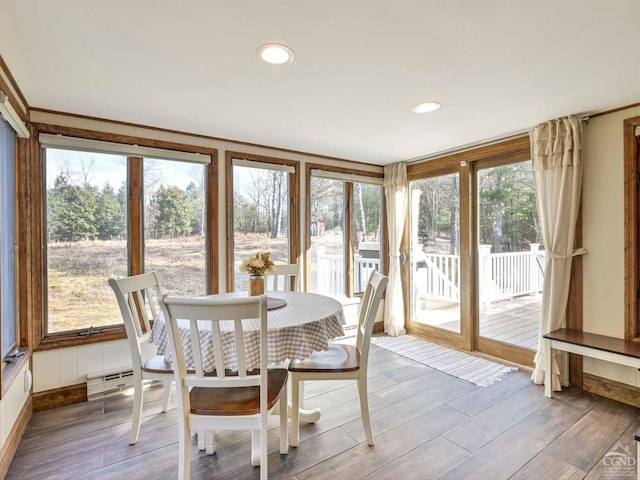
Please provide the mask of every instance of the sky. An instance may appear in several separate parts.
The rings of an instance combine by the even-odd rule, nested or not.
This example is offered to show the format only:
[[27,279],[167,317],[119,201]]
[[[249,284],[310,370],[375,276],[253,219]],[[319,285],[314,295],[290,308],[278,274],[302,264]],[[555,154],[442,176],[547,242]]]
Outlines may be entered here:
[[[48,148],[47,153],[47,189],[52,188],[54,180],[67,164],[73,173],[81,176],[83,164],[86,168],[90,168],[89,177],[89,182],[101,190],[107,182],[117,191],[122,182],[126,180],[126,156],[66,150]],[[163,184],[176,186],[183,190],[194,180],[192,171],[199,165],[184,162],[164,160],[144,160],[153,162],[155,171],[160,177]]]

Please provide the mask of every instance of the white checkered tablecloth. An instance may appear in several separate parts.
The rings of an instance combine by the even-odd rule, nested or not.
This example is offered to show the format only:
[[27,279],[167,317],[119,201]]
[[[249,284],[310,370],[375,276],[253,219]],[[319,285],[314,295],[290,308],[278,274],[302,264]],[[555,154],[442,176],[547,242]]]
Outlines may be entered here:
[[[313,351],[327,350],[329,340],[345,335],[342,326],[345,322],[342,306],[336,299],[316,294],[300,292],[267,292],[267,296],[285,299],[288,304],[284,307],[268,311],[268,362],[277,364],[289,359],[303,359],[309,357]],[[248,369],[257,368],[259,364],[259,321],[245,321],[245,346]],[[149,339],[150,343],[157,345],[158,354],[165,354],[168,362],[172,360],[165,321],[161,312],[155,322]],[[210,371],[215,368],[210,326],[209,322],[202,322],[201,337],[205,371]],[[233,370],[237,369],[235,358],[235,348],[232,330],[232,322],[228,322],[229,330],[223,333],[223,346],[228,364],[224,366]],[[188,324],[179,320],[182,341],[185,348],[185,355],[188,368],[193,366],[191,339]],[[218,298],[246,296],[246,293],[226,293],[213,296]]]

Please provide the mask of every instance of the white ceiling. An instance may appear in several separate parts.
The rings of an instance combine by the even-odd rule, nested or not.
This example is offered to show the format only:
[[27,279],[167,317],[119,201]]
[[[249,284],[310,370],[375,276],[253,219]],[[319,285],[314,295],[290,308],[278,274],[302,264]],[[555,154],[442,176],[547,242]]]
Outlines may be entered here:
[[[539,122],[565,115],[598,112],[640,102],[640,0],[449,0],[49,0],[0,0],[0,53],[31,107],[67,112],[379,164],[414,159],[526,131]],[[258,61],[256,47],[269,42],[285,43],[296,52],[295,62],[278,67]],[[429,99],[443,103],[440,111],[419,115],[410,111],[413,105]]]

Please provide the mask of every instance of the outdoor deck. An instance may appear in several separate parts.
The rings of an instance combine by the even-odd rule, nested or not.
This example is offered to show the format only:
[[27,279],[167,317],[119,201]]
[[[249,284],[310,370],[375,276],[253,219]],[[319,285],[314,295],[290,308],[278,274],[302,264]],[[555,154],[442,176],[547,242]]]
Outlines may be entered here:
[[480,316],[480,336],[531,349],[537,349],[541,307],[541,298],[537,296],[523,296],[512,300],[490,305]]
[[[528,295],[487,305],[482,308],[480,314],[480,336],[534,350],[537,349],[541,304],[541,299],[539,295]],[[426,324],[453,331],[459,331],[459,304],[451,303],[436,305],[434,303],[423,305],[418,315],[418,321]]]

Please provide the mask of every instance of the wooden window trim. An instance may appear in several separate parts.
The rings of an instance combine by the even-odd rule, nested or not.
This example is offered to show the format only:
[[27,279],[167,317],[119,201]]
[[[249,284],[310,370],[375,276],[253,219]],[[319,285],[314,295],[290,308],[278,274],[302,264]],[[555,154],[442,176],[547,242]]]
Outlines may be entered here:
[[144,164],[144,159],[140,157],[127,157],[127,164],[127,255],[129,263],[128,267],[129,275],[137,275],[144,272],[144,181],[143,176]]
[[516,154],[522,154],[526,156],[530,159],[530,141],[528,136],[524,136],[498,143],[480,147],[462,152],[451,154],[435,159],[410,164],[407,168],[407,173],[408,181],[443,174],[438,170],[456,168],[464,162],[468,162],[485,161],[489,159],[495,159],[499,163],[501,157],[509,157],[504,159],[505,163],[512,163],[511,157]]
[[[207,249],[206,253],[207,275],[207,290],[214,294],[218,288],[218,243],[217,178],[218,158],[216,149],[159,140],[53,125],[34,123],[23,157],[24,166],[20,165],[19,183],[21,204],[26,205],[25,212],[21,215],[20,232],[31,232],[21,236],[24,240],[24,258],[28,260],[29,281],[21,281],[21,292],[30,297],[25,310],[21,310],[21,318],[32,318],[21,340],[34,351],[46,350],[101,342],[126,338],[126,333],[123,325],[100,327],[100,333],[84,336],[79,335],[80,330],[45,334],[47,290],[46,285],[45,201],[44,154],[37,139],[40,133],[57,134],[79,138],[119,143],[134,144],[146,147],[205,154],[211,156],[211,163],[207,165],[207,180],[217,182],[212,185],[207,184]],[[129,201],[133,203],[128,209],[129,235],[129,274],[141,273],[143,268],[142,204],[138,213],[132,214],[133,205],[139,203],[135,197],[139,188],[141,203],[142,175],[142,160],[136,157],[128,157],[128,180],[137,185],[133,191],[129,184]],[[131,234],[138,229],[132,222],[139,224],[139,234]]]
[[640,341],[640,321],[638,296],[640,277],[639,271],[640,261],[638,237],[639,233],[639,216],[640,187],[639,183],[640,173],[638,165],[638,141],[635,134],[636,127],[640,126],[640,117],[625,119],[623,124],[624,138],[624,281],[624,303],[625,339]]
[[233,162],[234,158],[275,165],[286,165],[294,168],[294,172],[289,174],[289,193],[290,197],[289,210],[289,254],[291,261],[297,261],[300,255],[300,235],[299,228],[295,228],[300,222],[300,162],[291,160],[232,151],[226,151],[225,172],[226,216],[226,228],[227,244],[226,261],[227,265],[226,288],[228,292],[234,291],[234,206],[233,173]]

